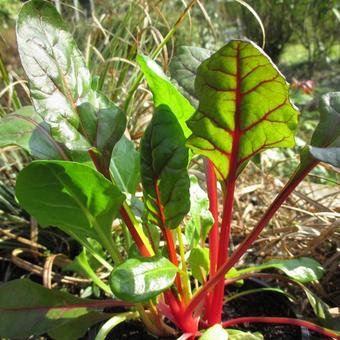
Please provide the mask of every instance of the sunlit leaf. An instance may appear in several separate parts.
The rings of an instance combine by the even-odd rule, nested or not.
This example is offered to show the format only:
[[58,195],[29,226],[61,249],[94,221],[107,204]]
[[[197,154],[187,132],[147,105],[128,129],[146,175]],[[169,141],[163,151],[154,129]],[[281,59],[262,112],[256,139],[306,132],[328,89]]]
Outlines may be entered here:
[[253,156],[269,148],[278,147],[294,147],[294,135],[297,123],[298,112],[292,105],[288,96],[288,86],[285,79],[268,57],[258,46],[251,42],[239,40],[233,40],[201,64],[198,70],[195,84],[196,94],[199,99],[199,106],[197,112],[188,120],[188,125],[192,132],[187,144],[195,152],[208,157],[214,163],[219,180],[235,179],[239,173]]
[[186,138],[191,134],[185,122],[193,114],[195,109],[170,81],[157,63],[148,57],[143,55],[137,55],[137,61],[145,77],[153,95],[154,106],[157,107],[161,105],[167,106],[170,109],[177,119]]
[[228,332],[224,329],[223,328],[220,324],[217,324],[207,329],[199,339],[200,340],[228,340],[229,338]]
[[86,239],[91,238],[96,240],[110,251],[112,239],[112,222],[118,211],[124,199],[124,195],[109,181],[96,171],[88,166],[76,163],[61,161],[35,161],[22,170],[17,177],[16,190],[16,195],[23,208],[36,218],[42,226],[56,226],[90,249],[93,249]]
[[208,248],[193,248],[190,253],[188,260],[192,273],[193,277],[199,281],[200,283],[204,282],[209,272],[210,267],[209,250]]
[[[94,301],[90,300],[81,299],[67,293],[56,290],[50,290],[27,279],[22,279],[11,281],[0,285],[0,333],[2,337],[11,338],[28,338],[33,335],[39,335],[48,331],[55,335],[58,340],[64,338],[57,336],[58,328],[62,328],[68,335],[73,334],[67,339],[77,339],[84,335],[90,325],[106,319],[111,315],[97,312],[91,312],[89,308]],[[77,321],[80,317],[81,322]]]
[[177,273],[177,267],[175,266],[166,258],[156,256],[158,257],[138,258],[132,258],[127,260],[113,270],[110,277],[110,285],[113,292],[116,296],[125,301],[134,302],[141,302],[146,301],[158,295],[173,284]]

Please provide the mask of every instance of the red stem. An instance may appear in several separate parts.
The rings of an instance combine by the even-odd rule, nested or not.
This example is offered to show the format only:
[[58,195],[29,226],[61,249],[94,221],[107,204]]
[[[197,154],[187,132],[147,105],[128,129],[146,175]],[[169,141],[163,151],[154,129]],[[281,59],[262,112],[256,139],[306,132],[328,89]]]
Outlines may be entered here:
[[[209,209],[214,219],[214,223],[209,233],[209,243],[210,269],[209,276],[212,277],[216,273],[217,267],[219,239],[218,230],[218,204],[217,181],[213,163],[209,159],[205,158],[206,170],[206,175],[207,189],[209,201]],[[205,308],[207,316],[211,315],[211,311],[215,308],[212,303],[213,294],[208,294],[206,301],[206,306]]]
[[243,317],[239,318],[233,319],[223,322],[222,325],[225,329],[226,328],[233,326],[237,324],[246,323],[258,323],[281,324],[286,324],[291,325],[308,328],[309,329],[331,338],[340,339],[339,335],[332,331],[321,327],[313,323],[306,321],[298,319],[279,317]]
[[[241,135],[241,103],[242,99],[241,84],[240,53],[240,46],[238,44],[236,58],[236,78],[235,101],[235,126],[234,130],[230,132],[232,136],[232,144],[231,153],[229,159],[229,172],[225,184],[224,203],[222,220],[219,243],[217,269],[219,269],[228,258],[229,243],[231,230],[232,215],[233,207],[235,186],[237,177],[239,146]],[[213,309],[209,311],[208,320],[209,326],[221,322],[224,292],[224,280],[220,276],[220,280],[213,295],[212,305]]]
[[[165,238],[167,245],[169,256],[170,261],[177,267],[178,267],[178,262],[177,257],[176,250],[172,234],[172,232],[166,227],[165,222],[164,208],[162,204],[161,199],[159,188],[157,184],[157,179],[154,179],[155,187],[156,198],[156,202],[159,209],[160,217],[159,215],[160,221],[160,227],[165,237]],[[184,293],[183,292],[181,285],[181,281],[179,273],[177,273],[176,278],[176,286],[180,294]]]
[[[219,244],[218,265],[219,269],[228,258],[228,253],[229,243],[231,228],[232,216],[234,197],[235,184],[236,180],[234,179],[228,181],[226,187],[226,191],[225,195],[224,200],[223,212]],[[209,311],[208,318],[208,325],[211,326],[221,322],[222,310],[223,306],[224,288],[224,282],[223,277],[216,287],[212,300],[212,310]]]
[[119,211],[121,216],[128,229],[140,252],[142,256],[148,257],[152,255],[150,253],[149,251],[138,233],[128,214],[126,210],[122,205]]
[[311,161],[309,165],[294,176],[293,181],[289,181],[267,210],[258,223],[251,232],[226,262],[219,269],[214,276],[209,279],[193,298],[187,308],[185,313],[191,314],[200,303],[202,299],[204,299],[208,292],[212,290],[220,281],[224,281],[224,276],[237,262],[249,248],[256,239],[275,213],[292,192],[304,178],[318,163],[318,161]]
[[209,202],[209,209],[214,219],[214,223],[209,233],[210,262],[210,276],[214,275],[217,269],[218,249],[218,242],[219,238],[218,233],[218,202],[217,185],[217,181],[214,169],[214,164],[208,159],[206,159],[206,169],[207,187]]

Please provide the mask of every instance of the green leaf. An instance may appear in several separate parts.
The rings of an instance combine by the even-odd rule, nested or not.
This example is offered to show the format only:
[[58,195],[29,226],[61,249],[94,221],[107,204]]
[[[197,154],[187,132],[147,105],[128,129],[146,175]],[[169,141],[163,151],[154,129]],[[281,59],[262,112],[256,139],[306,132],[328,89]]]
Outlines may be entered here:
[[139,153],[135,148],[133,142],[123,136],[115,146],[112,152],[110,167],[114,180],[118,188],[123,192],[133,194],[137,191],[136,190],[137,186],[140,180],[140,157]]
[[[54,290],[50,290],[27,279],[20,279],[1,284],[0,287],[0,333],[2,337],[11,338],[27,338],[32,335],[39,335],[56,328],[61,327],[68,332],[67,327],[71,326],[73,329],[72,333],[78,336],[68,339],[76,339],[82,336],[90,325],[96,322],[110,317],[110,314],[96,313],[90,312],[89,308],[94,301],[81,299],[73,296],[67,293]],[[72,322],[80,317],[83,319],[81,324]]]
[[177,82],[184,96],[189,100],[192,105],[196,108],[198,107],[198,101],[196,97],[194,85],[197,70],[200,64],[211,56],[212,53],[213,52],[207,49],[194,46],[181,46],[172,60],[170,66],[171,75],[173,79]]
[[61,161],[34,161],[18,174],[16,186],[16,195],[21,205],[44,226],[57,226],[89,249],[93,249],[87,238],[95,239],[107,249],[113,258],[112,249],[112,232],[111,228],[113,219],[115,218],[124,199],[124,195],[109,181],[96,171],[88,166],[76,163]]
[[110,278],[110,285],[113,292],[116,296],[123,300],[135,303],[139,302],[143,302],[155,297],[172,285],[175,279],[177,272],[177,267],[172,264],[168,259],[158,256],[154,256],[154,257],[129,259],[115,268],[112,272]]
[[340,317],[333,317],[329,311],[330,307],[316,295],[306,287],[302,285],[301,286],[301,287],[304,291],[311,306],[315,315],[316,315],[318,319],[324,326],[332,329],[338,331],[340,331]]
[[210,268],[209,249],[207,248],[193,248],[190,253],[188,260],[188,262],[190,266],[192,274],[196,280],[197,279],[201,284],[205,281]]
[[26,3],[20,11],[17,22],[17,38],[18,48],[22,64],[29,81],[33,103],[36,110],[52,128],[52,134],[59,142],[65,142],[67,147],[71,149],[75,147],[84,147],[88,145],[77,131],[80,122],[76,106],[85,101],[91,101],[87,98],[92,94],[90,74],[72,36],[68,31],[61,17],[53,5],[45,1],[39,0],[33,0]]
[[198,180],[196,176],[190,175],[190,202],[191,202],[189,215],[192,216],[185,228],[185,235],[190,248],[196,247],[200,240],[204,243],[207,236],[214,222],[213,217],[209,209],[209,201],[205,192],[198,183]]
[[145,203],[148,213],[148,219],[154,224],[164,228],[176,228],[190,209],[189,188],[190,183],[187,170],[188,158],[188,151],[184,145],[185,138],[177,120],[175,116],[167,106],[162,105],[156,108],[154,115],[150,124],[146,130],[141,142],[141,177],[144,190]]
[[[79,273],[88,277],[99,287],[108,294],[112,293],[108,285],[107,285],[97,276],[95,271],[99,268],[100,264],[93,255],[92,256],[84,247],[80,254],[70,263],[63,268],[64,271],[74,271]],[[94,240],[88,238],[88,241],[91,245],[101,257],[104,258],[105,256],[100,245]]]
[[170,81],[157,63],[148,57],[143,55],[137,55],[137,61],[146,79],[152,93],[155,107],[162,105],[168,106],[169,108],[176,117],[186,138],[190,135],[190,131],[186,125],[186,121],[193,114],[195,109],[189,102],[177,89]]
[[48,331],[48,335],[52,338],[58,340],[75,340],[82,339],[85,335],[88,330],[94,325],[102,321],[107,320],[110,316],[110,314],[105,314],[103,313],[90,311],[86,314],[79,317],[71,320],[66,323],[56,327]]
[[319,280],[324,274],[324,270],[318,262],[311,258],[305,257],[300,258],[287,260],[278,260],[280,259],[271,260],[261,265],[257,266],[247,267],[248,268],[238,270],[236,277],[237,276],[250,272],[255,272],[260,271],[266,269],[274,268],[284,272],[288,276],[302,283],[307,283],[313,281]]
[[31,154],[33,158],[44,159],[68,159],[68,153],[62,145],[55,141],[51,134],[49,125],[43,121],[41,117],[36,113],[33,107],[28,106],[20,109],[13,113],[7,115],[0,120],[0,147],[4,147],[10,145],[16,145],[21,147]]
[[294,135],[297,123],[298,112],[291,104],[288,97],[288,86],[285,79],[268,57],[261,49],[252,42],[239,40],[233,40],[201,64],[198,70],[195,85],[196,93],[199,100],[199,107],[195,114],[188,120],[188,125],[192,132],[187,144],[195,152],[206,156],[214,163],[218,178],[225,181],[230,177],[234,180],[250,159],[257,154],[269,148],[278,147],[294,147]]
[[314,133],[311,141],[310,152],[313,157],[319,160],[330,164],[336,167],[340,167],[340,92],[332,92],[322,96],[320,103],[320,121]]
[[200,336],[199,340],[227,340],[229,339],[228,332],[219,324],[217,324],[213,326],[206,330],[202,336]]
[[229,335],[229,340],[263,340],[264,338],[262,334],[258,332],[253,332],[255,333],[249,332],[245,332],[235,329],[226,329]]

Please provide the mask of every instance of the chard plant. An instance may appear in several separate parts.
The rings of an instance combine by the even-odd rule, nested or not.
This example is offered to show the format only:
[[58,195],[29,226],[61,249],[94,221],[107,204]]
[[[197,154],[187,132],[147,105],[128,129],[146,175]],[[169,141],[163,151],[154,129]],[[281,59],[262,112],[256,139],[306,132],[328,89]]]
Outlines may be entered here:
[[[231,327],[244,323],[290,324],[308,328],[329,337],[339,338],[339,331],[327,305],[306,287],[305,283],[318,280],[324,272],[318,261],[308,258],[268,261],[258,266],[237,267],[238,262],[251,246],[275,213],[298,185],[320,161],[340,167],[340,92],[330,93],[322,97],[320,107],[320,121],[309,144],[301,151],[300,164],[253,229],[236,249],[230,253],[231,226],[235,191],[239,176],[253,157],[270,148],[294,147],[294,136],[298,120],[298,110],[290,103],[287,81],[267,55],[251,41],[233,40],[216,52],[189,46],[181,49],[171,65],[173,78],[171,82],[157,64],[147,56],[137,55],[137,61],[153,95],[154,113],[142,139],[139,152],[124,134],[127,122],[125,113],[102,93],[98,92],[94,81],[74,40],[54,7],[43,0],[32,0],[25,4],[19,14],[17,25],[17,38],[20,57],[29,82],[33,106],[20,109],[0,120],[0,145],[20,145],[35,159],[17,177],[16,196],[23,208],[38,220],[41,227],[56,226],[82,245],[83,250],[68,269],[80,272],[90,278],[103,292],[104,300],[82,299],[65,292],[47,289],[27,279],[11,281],[0,286],[0,333],[2,337],[17,338],[46,333],[54,339],[76,339],[81,337],[91,325],[106,321],[95,339],[102,339],[118,324],[126,320],[140,318],[149,332],[156,336],[175,335],[183,339],[262,339],[262,334],[241,332]],[[300,319],[279,317],[243,317],[232,319],[222,314],[225,287],[253,276],[272,277],[259,271],[269,268],[278,269],[283,274],[274,276],[299,288],[306,296],[321,325]],[[207,194],[201,187],[197,178],[187,172],[193,157],[204,158]],[[117,313],[104,312],[105,307],[125,306],[126,311]],[[110,275],[107,281],[97,274],[98,268]],[[135,195],[140,182],[143,189],[142,200]],[[221,188],[223,205],[219,206],[218,182]],[[121,221],[119,228],[112,229],[114,219]]]

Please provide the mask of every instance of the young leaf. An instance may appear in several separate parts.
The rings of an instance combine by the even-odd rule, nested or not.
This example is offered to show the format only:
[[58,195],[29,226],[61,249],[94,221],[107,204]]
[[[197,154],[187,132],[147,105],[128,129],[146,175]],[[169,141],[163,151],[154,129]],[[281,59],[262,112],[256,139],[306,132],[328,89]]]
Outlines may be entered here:
[[[88,277],[99,287],[104,291],[109,294],[111,294],[111,291],[108,285],[107,285],[96,275],[96,271],[101,264],[88,252],[86,248],[83,248],[79,255],[75,257],[75,259],[64,267],[63,268],[64,271],[74,271],[79,273]],[[93,249],[96,249],[97,255],[98,253],[103,259],[105,256],[100,245],[94,240],[88,238],[88,241],[91,245]]]
[[227,330],[229,336],[229,340],[263,340],[264,338],[262,334],[258,332],[253,332],[255,333],[250,332],[246,332],[235,329],[226,329],[226,332]]
[[190,208],[190,212],[189,214],[191,217],[185,228],[185,235],[191,249],[197,246],[200,240],[204,243],[209,231],[213,224],[214,220],[209,209],[209,201],[205,192],[198,183],[198,178],[192,175],[190,177],[190,199],[191,203]]
[[194,46],[181,46],[172,60],[170,66],[171,75],[173,79],[177,82],[180,87],[182,93],[190,102],[196,109],[198,105],[198,101],[196,97],[194,86],[195,79],[198,67],[205,60],[209,58],[212,53],[213,52],[207,49]]
[[52,128],[52,133],[60,142],[66,142],[69,148],[88,146],[76,129],[80,123],[77,111],[77,105],[84,101],[88,101],[88,96],[91,91],[91,85],[90,74],[72,36],[68,31],[61,17],[53,5],[43,0],[33,0],[26,3],[20,11],[17,22],[17,38],[18,48],[22,64],[29,80],[32,100],[36,110]]
[[228,340],[229,338],[228,332],[224,329],[223,328],[220,324],[216,324],[205,331],[203,335],[198,339],[201,340]]
[[201,284],[205,281],[207,273],[209,273],[210,266],[209,253],[209,249],[207,248],[193,248],[190,253],[188,260],[192,273],[193,277],[199,281]]
[[141,142],[141,177],[145,195],[145,202],[148,213],[148,218],[152,223],[161,227],[176,228],[190,209],[189,192],[189,178],[187,170],[188,158],[188,151],[184,145],[185,138],[177,120],[175,116],[167,106],[162,105],[156,108],[151,122],[146,130]]
[[117,143],[114,148],[112,152],[110,167],[111,172],[115,182],[117,186],[121,191],[126,193],[135,194],[136,189],[138,184],[140,180],[140,157],[139,153],[135,148],[133,142],[123,136]]
[[23,107],[15,112],[7,115],[0,120],[0,147],[4,147],[10,145],[16,145],[21,147],[31,154],[32,158],[43,159],[68,159],[69,157],[64,146],[55,141],[51,134],[49,125],[43,121],[41,117],[36,113],[33,107],[27,106],[28,107]]
[[336,167],[340,167],[340,92],[332,92],[322,96],[320,104],[320,121],[313,135],[311,142],[310,152],[313,157],[321,161],[331,164]]
[[[111,314],[95,313],[90,311],[91,304],[95,301],[81,299],[73,296],[67,293],[56,290],[50,290],[27,279],[20,279],[1,284],[0,287],[0,333],[2,337],[11,338],[27,338],[33,335],[38,335],[62,326],[66,330],[69,325],[73,328],[74,339],[80,338],[86,331],[89,326],[96,322],[109,318]],[[73,321],[79,318],[82,318],[82,323],[74,324]]]
[[16,195],[21,205],[44,226],[56,226],[92,250],[91,244],[87,240],[87,238],[95,239],[101,244],[112,254],[112,244],[111,225],[124,199],[124,195],[109,181],[96,171],[88,166],[76,163],[61,161],[34,161],[20,172],[17,178],[16,189]]
[[139,302],[143,302],[155,297],[172,285],[175,279],[177,271],[177,267],[173,265],[170,261],[163,257],[155,256],[154,257],[129,259],[115,268],[112,272],[110,278],[110,285],[113,292],[116,296],[123,300],[135,303]]
[[324,326],[337,331],[340,331],[340,316],[334,317],[331,315],[330,311],[330,307],[316,295],[306,287],[302,285],[301,286],[301,287],[304,291],[310,304],[312,308],[314,313],[318,319]]
[[153,95],[154,104],[156,108],[161,105],[167,106],[176,117],[186,138],[190,135],[190,131],[186,125],[186,120],[194,113],[194,109],[189,102],[177,89],[170,81],[156,62],[144,55],[137,55],[137,61],[145,77]]
[[195,85],[196,93],[199,100],[199,107],[195,114],[188,120],[188,125],[192,132],[187,144],[195,152],[206,156],[214,163],[218,178],[225,181],[229,178],[235,179],[239,173],[253,156],[268,148],[294,146],[294,133],[296,128],[298,112],[291,104],[288,97],[288,86],[283,76],[274,65],[266,54],[257,46],[251,42],[239,40],[233,40],[201,64],[198,70]]

